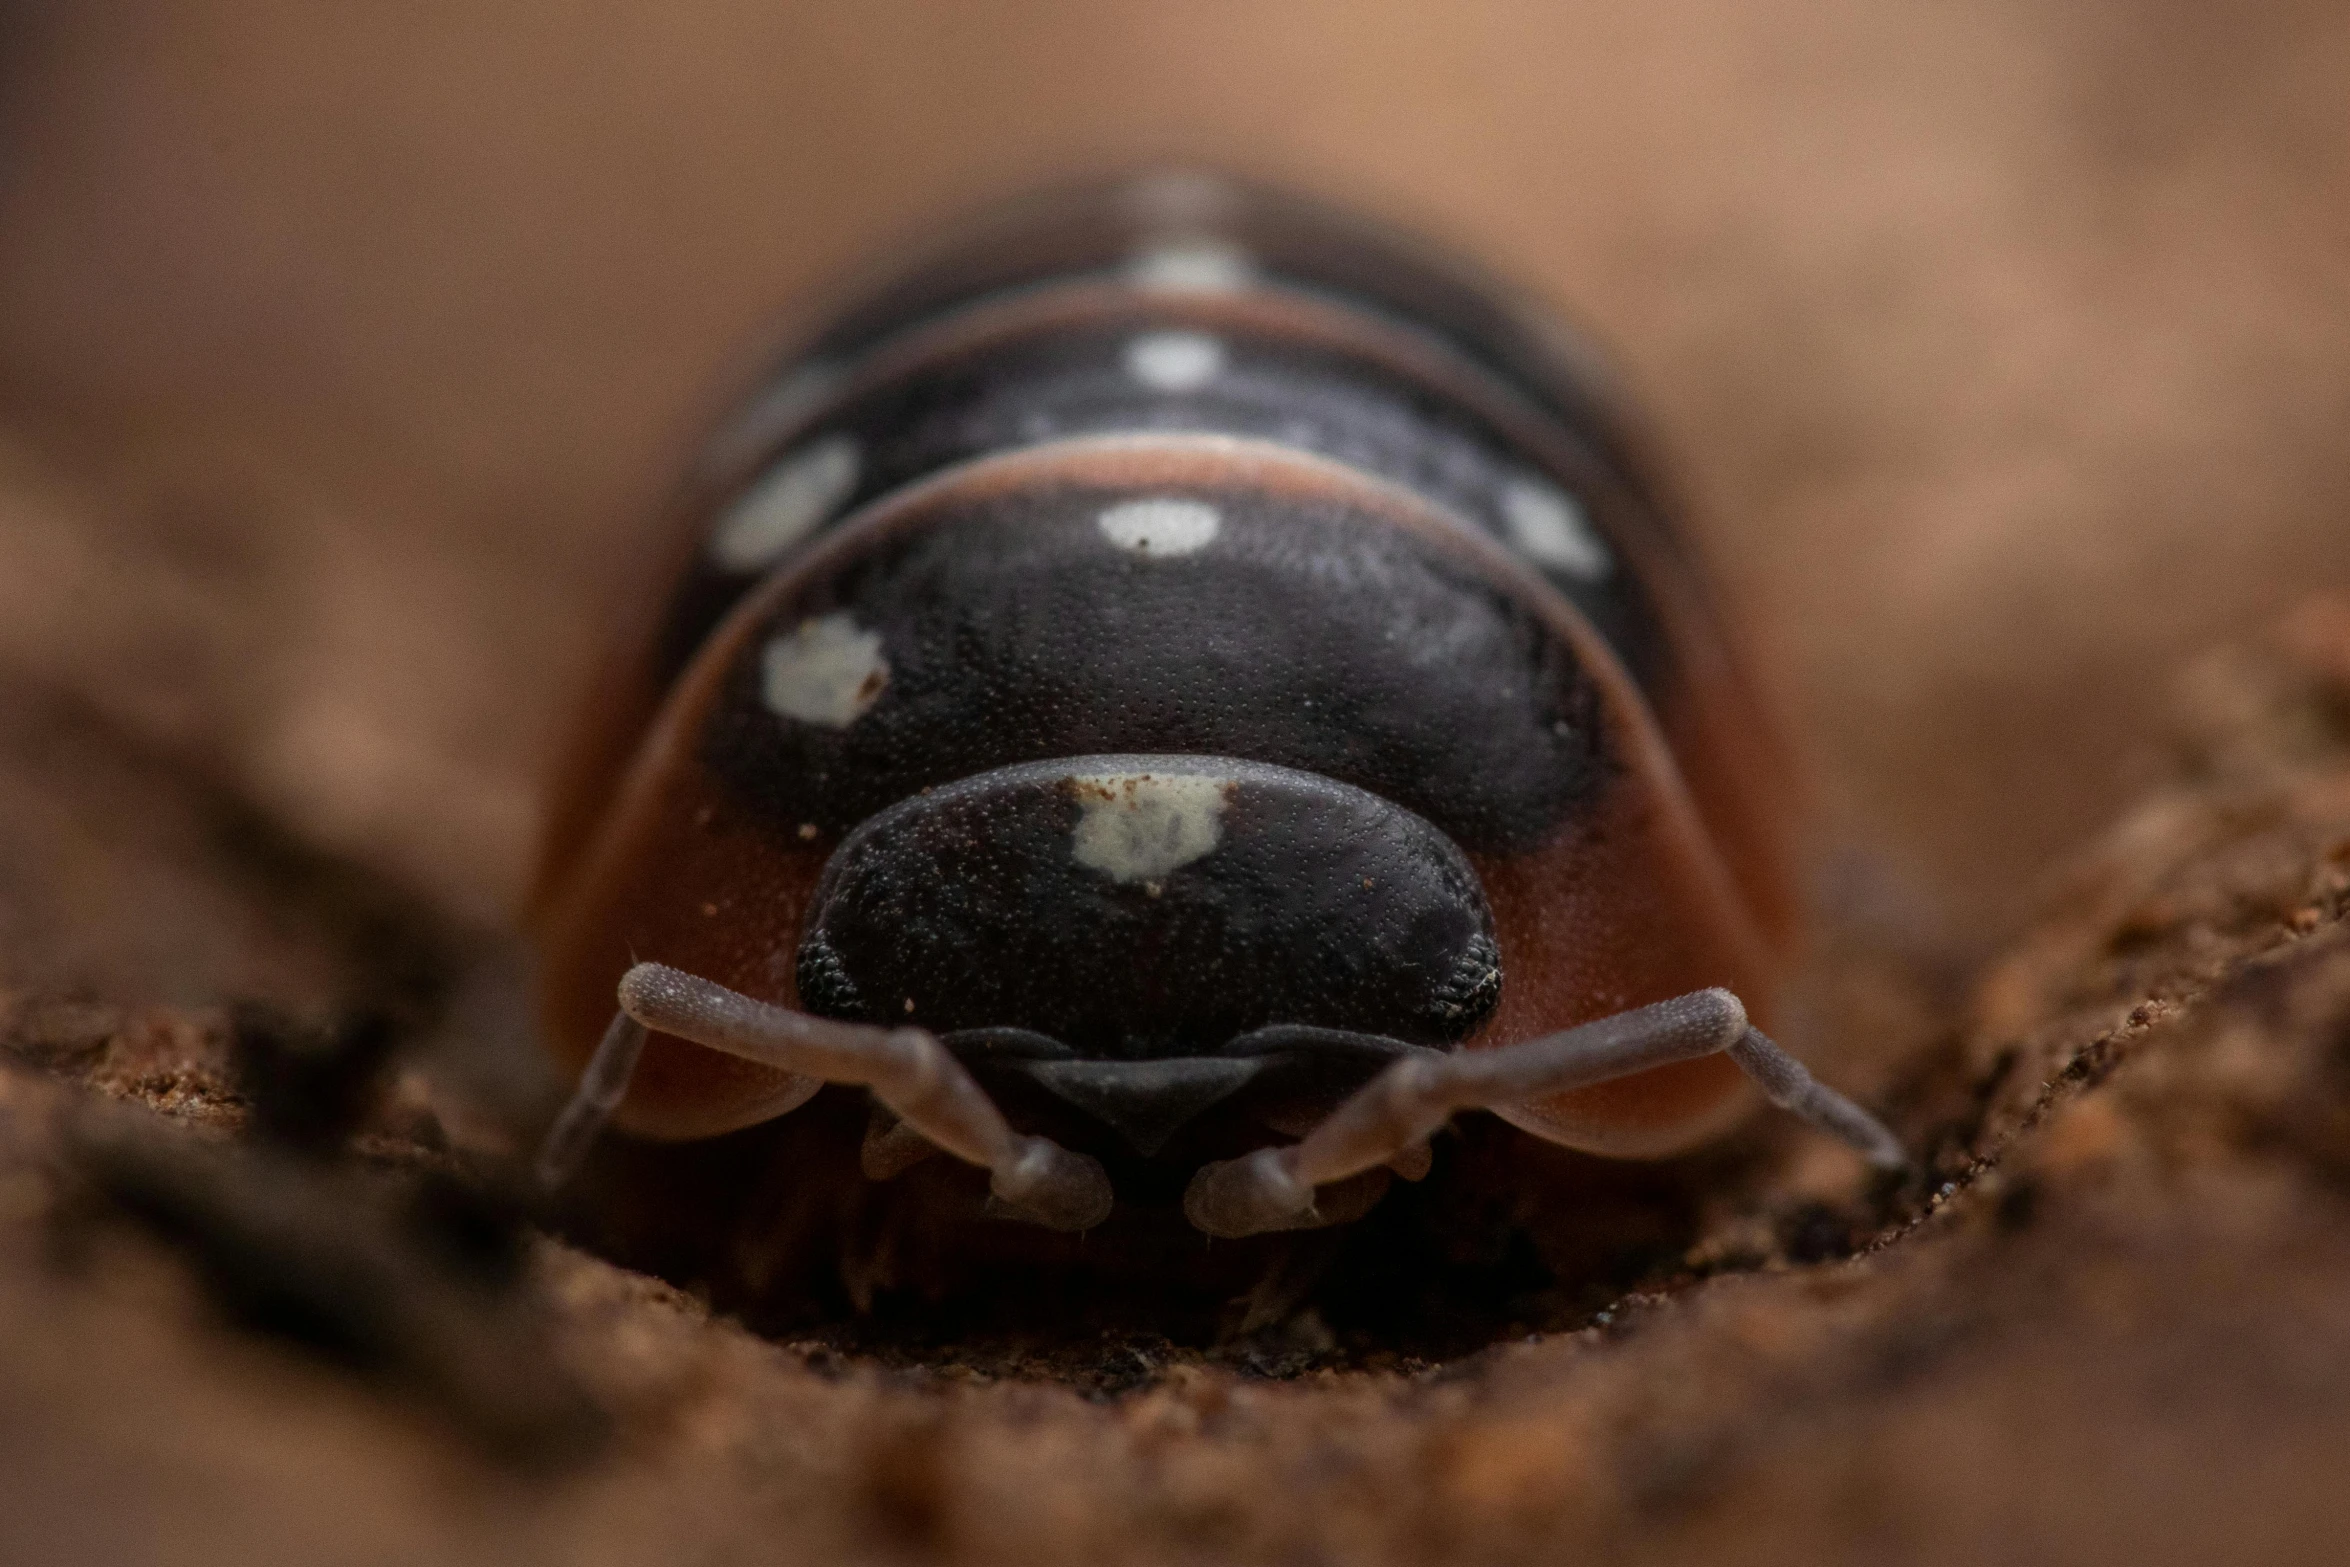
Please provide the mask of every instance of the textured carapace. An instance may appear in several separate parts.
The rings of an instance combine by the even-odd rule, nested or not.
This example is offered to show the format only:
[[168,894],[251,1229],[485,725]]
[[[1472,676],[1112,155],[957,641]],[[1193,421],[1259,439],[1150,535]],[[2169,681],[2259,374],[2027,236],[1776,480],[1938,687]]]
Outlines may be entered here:
[[1015,1025],[1051,1036],[1084,1057],[1121,1059],[1202,1054],[1255,1029],[1289,1023],[1391,1035],[1415,1043],[1451,1043],[1473,1032],[1500,998],[1499,954],[1482,891],[1464,855],[1426,821],[1373,794],[1311,773],[1220,757],[1125,757],[1020,764],[907,798],[861,825],[836,851],[819,886],[796,963],[801,1004],[822,1015],[887,1023],[910,1013],[942,1032]]
[[[635,604],[553,802],[537,894],[547,1032],[565,1061],[585,1062],[612,1021],[616,982],[640,960],[798,1014],[928,1033],[1004,1106],[1012,1132],[973,1122],[1006,1191],[1027,1104],[1052,1102],[1148,1157],[1212,1109],[1227,1151],[1305,1129],[1389,1064],[1511,1045],[1714,986],[1766,1001],[1792,935],[1780,755],[1631,431],[1572,342],[1481,281],[1351,218],[1224,180],[1169,174],[1091,187],[1015,209],[844,313],[773,372],[711,442],[670,523],[676,555],[662,591]],[[1612,1154],[1667,1153],[1714,1133],[1746,1100],[1738,1065],[1717,1053],[1494,1109],[1547,1139]],[[703,1048],[655,1023],[618,1120],[650,1136],[704,1136],[783,1113],[816,1090],[775,1056]],[[702,1018],[682,1001],[678,1029],[791,1031],[787,1021]]]

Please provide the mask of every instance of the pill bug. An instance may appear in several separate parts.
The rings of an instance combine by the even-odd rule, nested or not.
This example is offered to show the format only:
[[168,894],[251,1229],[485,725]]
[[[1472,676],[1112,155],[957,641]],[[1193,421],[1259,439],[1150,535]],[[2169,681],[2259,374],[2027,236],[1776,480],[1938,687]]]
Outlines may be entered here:
[[1327,207],[1217,177],[1156,175],[1082,187],[1007,210],[846,308],[769,373],[710,441],[664,529],[673,555],[625,619],[552,799],[533,904],[549,1047],[582,1081],[541,1155],[544,1178],[562,1180],[606,1120],[647,1138],[705,1138],[795,1112],[829,1082],[877,1105],[854,1179],[886,1182],[941,1151],[970,1166],[968,1211],[1082,1232],[1139,1205],[1225,1238],[1347,1221],[1428,1166],[1427,1136],[1457,1112],[1487,1110],[1531,1137],[1620,1158],[1669,1155],[1716,1136],[1762,1095],[1892,1165],[1895,1140],[1758,1031],[1794,939],[1783,759],[1646,453],[1587,350],[1460,265]]

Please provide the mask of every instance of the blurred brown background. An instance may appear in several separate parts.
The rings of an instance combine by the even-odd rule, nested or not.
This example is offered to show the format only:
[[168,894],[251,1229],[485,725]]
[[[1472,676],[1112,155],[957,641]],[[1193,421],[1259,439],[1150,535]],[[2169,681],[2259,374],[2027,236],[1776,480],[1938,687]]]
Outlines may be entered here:
[[[0,1559],[121,1562],[1042,1561],[2315,1561],[2340,1558],[2350,1431],[2350,609],[2308,619],[2310,670],[2243,663],[2207,693],[2222,730],[2198,782],[2156,782],[2170,693],[2188,661],[2350,572],[2350,4],[2156,0],[1142,3],[508,0],[360,7],[273,0],[0,0],[0,1406]],[[1815,769],[1827,879],[1853,912],[1965,958],[2017,924],[2050,862],[2142,799],[2059,901],[1970,983],[1935,990],[1851,956],[1822,1074],[1886,1109],[1928,1164],[1905,1194],[1864,1193],[1834,1150],[1790,1135],[1672,1174],[1673,1203],[1578,1185],[1566,1215],[1621,1265],[1441,1369],[1377,1345],[1265,1362],[1148,1339],[1068,1340],[1037,1359],[756,1340],[663,1286],[546,1240],[521,1296],[615,1428],[598,1467],[528,1484],[467,1445],[468,1380],[430,1358],[367,1382],[219,1329],[200,1271],[92,1226],[90,1126],[190,1160],[243,1120],[216,1011],[221,994],[341,1000],[342,968],[386,966],[383,880],[321,868],[269,826],[392,871],[465,920],[497,922],[520,893],[541,765],[599,640],[599,606],[642,568],[628,544],[732,389],[841,277],[956,209],[1060,175],[1168,158],[1225,164],[1369,207],[1462,247],[1597,329],[1658,425]],[[370,1180],[489,1144],[406,1077],[369,1135]],[[519,1042],[519,1023],[474,1019],[457,1043]],[[366,1208],[313,1193],[331,1239]],[[258,1209],[327,1178],[278,1174]]]
[[1765,646],[1817,772],[1828,839],[1861,846],[1975,933],[2005,922],[2033,873],[2126,796],[2174,664],[2310,586],[2350,581],[2350,7],[2139,0],[1891,6],[1852,0],[1666,0],[1640,7],[1522,3],[719,3],[683,8],[582,0],[360,7],[249,0],[12,4],[0,27],[0,666],[17,689],[67,689],[166,749],[193,754],[319,839],[372,856],[481,918],[511,904],[527,856],[536,772],[597,639],[597,605],[630,568],[624,543],[759,350],[859,261],[990,193],[1141,158],[1218,162],[1364,204],[1466,248],[1597,329],[1664,430],[1722,574]]

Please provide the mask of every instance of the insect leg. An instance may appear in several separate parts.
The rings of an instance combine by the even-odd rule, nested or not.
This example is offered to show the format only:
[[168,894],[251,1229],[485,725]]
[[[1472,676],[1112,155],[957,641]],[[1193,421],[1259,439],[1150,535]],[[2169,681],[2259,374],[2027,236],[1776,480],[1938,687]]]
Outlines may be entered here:
[[647,1029],[624,1011],[616,1013],[582,1074],[577,1087],[540,1146],[534,1170],[542,1187],[551,1191],[564,1183],[580,1166],[597,1137],[625,1097],[648,1035]]
[[860,1168],[867,1179],[878,1182],[890,1180],[940,1151],[937,1146],[886,1108],[877,1104],[873,1109],[860,1150]]
[[1460,1110],[1502,1108],[1661,1066],[1726,1051],[1761,1087],[1766,1097],[1888,1166],[1907,1162],[1897,1140],[1867,1113],[1819,1083],[1796,1061],[1749,1024],[1740,1000],[1726,990],[1710,989],[1603,1018],[1565,1031],[1494,1050],[1405,1057],[1355,1093],[1300,1142],[1202,1167],[1185,1193],[1185,1212],[1195,1226],[1215,1236],[1238,1236],[1311,1222],[1315,1188],[1370,1170],[1417,1145]]
[[1083,1230],[1102,1222],[1114,1201],[1100,1162],[1043,1138],[1018,1134],[959,1062],[928,1032],[913,1028],[888,1029],[815,1017],[762,1002],[671,967],[639,963],[622,977],[618,990],[622,1011],[645,1027],[737,1056],[828,1082],[864,1085],[909,1127],[951,1155],[990,1170],[993,1193],[1019,1215],[1056,1229]]
[[1892,1132],[1860,1106],[1821,1083],[1797,1060],[1759,1030],[1748,1026],[1727,1051],[1773,1104],[1861,1152],[1875,1167],[1898,1170],[1909,1165],[1908,1153]]

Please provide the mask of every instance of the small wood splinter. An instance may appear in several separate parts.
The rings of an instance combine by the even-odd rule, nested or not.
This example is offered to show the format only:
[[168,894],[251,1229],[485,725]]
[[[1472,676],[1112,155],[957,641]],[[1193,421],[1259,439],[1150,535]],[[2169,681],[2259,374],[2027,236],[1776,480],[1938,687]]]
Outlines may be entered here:
[[1298,1143],[1203,1166],[1187,1187],[1183,1208],[1196,1228],[1225,1239],[1313,1223],[1315,1190],[1386,1164],[1418,1146],[1460,1110],[1500,1110],[1669,1064],[1726,1051],[1774,1103],[1859,1150],[1879,1167],[1900,1168],[1908,1159],[1898,1140],[1866,1111],[1820,1083],[1796,1060],[1748,1023],[1744,1005],[1728,990],[1710,988],[1499,1049],[1401,1059],[1349,1099]]

